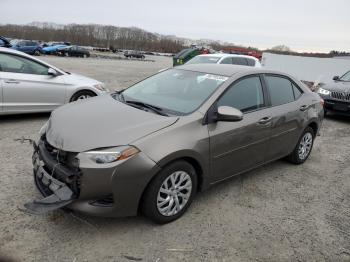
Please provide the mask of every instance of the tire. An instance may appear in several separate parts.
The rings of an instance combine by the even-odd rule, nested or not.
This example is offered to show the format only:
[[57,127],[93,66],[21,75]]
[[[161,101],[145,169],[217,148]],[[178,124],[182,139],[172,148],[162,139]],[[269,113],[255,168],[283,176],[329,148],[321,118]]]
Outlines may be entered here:
[[79,91],[73,95],[70,101],[71,102],[79,100],[89,99],[88,98],[96,96],[97,95],[93,92],[88,90],[81,90],[83,91]]
[[312,150],[315,136],[314,130],[310,127],[307,127],[304,131],[300,137],[296,146],[293,151],[287,158],[288,161],[294,164],[301,164],[305,162],[308,158]]
[[87,58],[87,55],[85,54],[83,54],[83,58]]
[[193,166],[185,161],[176,161],[163,168],[150,183],[147,188],[143,196],[141,209],[144,215],[154,222],[159,224],[163,224],[171,222],[182,216],[190,205],[197,191],[197,175]]
[[35,50],[34,53],[35,56],[40,56],[41,54],[39,50]]

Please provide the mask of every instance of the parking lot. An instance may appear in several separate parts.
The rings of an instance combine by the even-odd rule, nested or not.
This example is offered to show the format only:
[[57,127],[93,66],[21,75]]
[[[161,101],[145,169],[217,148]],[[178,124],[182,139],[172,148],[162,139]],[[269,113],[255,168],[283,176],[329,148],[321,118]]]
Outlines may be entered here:
[[[180,219],[172,223],[161,226],[153,224],[142,217],[112,219],[96,218],[59,210],[43,216],[30,215],[23,211],[23,203],[40,196],[33,184],[31,158],[32,148],[28,143],[15,140],[22,138],[37,138],[38,131],[48,118],[50,114],[36,114],[30,115],[0,117],[0,254],[9,256],[17,261],[180,261],[350,261],[350,118],[334,116],[327,117],[324,122],[320,137],[316,140],[312,154],[305,164],[296,166],[281,160],[219,184],[208,191],[199,194],[186,214]],[[91,58],[41,57],[40,58],[62,69],[85,75],[104,82],[112,90],[121,89],[162,69],[171,66],[172,62],[170,57],[151,56],[152,61],[122,60]]]

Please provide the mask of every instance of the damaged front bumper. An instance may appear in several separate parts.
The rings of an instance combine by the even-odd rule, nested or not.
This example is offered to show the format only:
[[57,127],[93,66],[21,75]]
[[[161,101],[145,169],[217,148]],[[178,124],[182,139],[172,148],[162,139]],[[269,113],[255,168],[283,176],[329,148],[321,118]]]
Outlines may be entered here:
[[74,201],[78,197],[79,191],[77,184],[80,176],[80,172],[70,170],[58,161],[54,161],[46,149],[44,141],[40,140],[38,146],[33,142],[34,152],[32,158],[33,165],[34,179],[36,186],[44,198],[29,202],[24,205],[28,212],[35,214],[42,214],[68,205]]
[[[34,178],[36,186],[44,198],[24,204],[29,213],[42,214],[63,207],[80,212],[95,216],[110,217],[121,217],[137,215],[140,200],[145,189],[152,177],[160,171],[160,167],[151,159],[141,152],[128,159],[115,162],[108,164],[97,164],[78,157],[79,153],[62,152],[56,153],[57,149],[52,147],[46,140],[44,134],[36,146],[34,143],[33,163],[34,171]],[[77,158],[79,161],[73,164]]]

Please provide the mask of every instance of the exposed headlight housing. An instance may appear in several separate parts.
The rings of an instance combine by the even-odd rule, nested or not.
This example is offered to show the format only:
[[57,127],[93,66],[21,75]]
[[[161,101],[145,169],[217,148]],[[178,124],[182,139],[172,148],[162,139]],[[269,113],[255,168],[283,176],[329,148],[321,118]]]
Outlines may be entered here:
[[104,86],[101,82],[100,84],[96,84],[92,86],[101,91],[108,91],[106,92],[110,91],[106,88]]
[[321,88],[319,88],[317,92],[318,93],[322,95],[329,95],[331,92],[328,90]]
[[98,164],[105,164],[127,159],[140,152],[136,147],[130,146],[123,146],[121,147],[113,148],[101,150],[97,150],[89,151],[81,153],[83,155]]

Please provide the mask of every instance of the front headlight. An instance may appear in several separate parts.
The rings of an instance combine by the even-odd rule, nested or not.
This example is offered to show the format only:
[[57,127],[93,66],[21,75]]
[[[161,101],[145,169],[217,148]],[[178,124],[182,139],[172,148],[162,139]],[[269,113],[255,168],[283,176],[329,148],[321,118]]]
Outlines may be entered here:
[[101,82],[100,84],[97,84],[93,85],[95,88],[101,91],[108,91],[106,92],[110,91],[106,88],[104,86]]
[[321,88],[319,88],[317,92],[318,93],[322,95],[329,95],[331,92],[328,90]]
[[103,150],[99,150],[89,151],[81,153],[81,155],[83,155],[98,164],[104,164],[127,159],[140,152],[138,149],[132,146],[121,146],[123,147],[112,148]]

